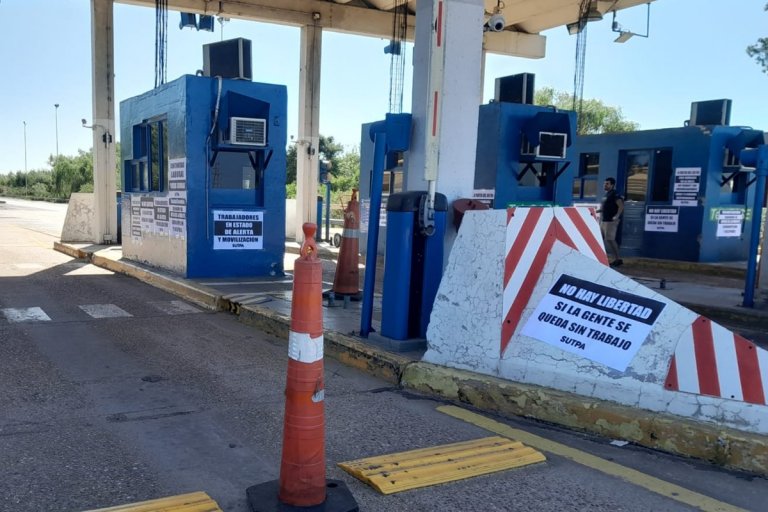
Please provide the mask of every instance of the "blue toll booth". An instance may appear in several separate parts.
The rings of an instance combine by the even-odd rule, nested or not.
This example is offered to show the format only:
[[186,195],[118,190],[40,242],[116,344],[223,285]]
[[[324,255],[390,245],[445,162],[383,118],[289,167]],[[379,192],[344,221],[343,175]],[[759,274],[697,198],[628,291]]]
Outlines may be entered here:
[[571,146],[576,132],[576,114],[570,111],[557,111],[552,108],[519,103],[497,101],[481,106],[479,114],[474,190],[474,198],[488,200],[493,208],[504,209],[510,204],[549,204],[567,207],[572,204],[571,188],[573,171]]
[[685,127],[578,137],[574,148],[578,159],[577,171],[572,181],[573,201],[580,204],[598,204],[602,197],[604,179],[614,176],[619,191],[625,198],[625,208],[619,230],[619,236],[622,256],[629,256],[701,262],[742,261],[747,259],[755,189],[754,173],[741,167],[739,157],[741,150],[759,146],[765,139],[763,132],[749,128],[721,125],[690,125]]
[[285,229],[286,120],[287,94],[285,86],[238,80],[187,75],[141,95],[123,101],[120,106],[123,180],[122,211],[123,257],[191,277],[283,276]]

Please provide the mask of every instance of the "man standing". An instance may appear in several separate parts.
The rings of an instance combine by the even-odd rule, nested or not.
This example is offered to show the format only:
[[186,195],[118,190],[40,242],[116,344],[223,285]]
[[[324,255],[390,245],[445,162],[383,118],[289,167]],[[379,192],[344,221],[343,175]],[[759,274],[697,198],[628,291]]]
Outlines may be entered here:
[[610,177],[605,180],[604,185],[605,194],[603,198],[601,207],[598,211],[601,215],[601,233],[608,251],[614,256],[614,260],[610,264],[611,267],[617,267],[623,264],[623,260],[619,257],[619,247],[616,238],[617,230],[624,207],[623,198],[616,192],[616,180]]

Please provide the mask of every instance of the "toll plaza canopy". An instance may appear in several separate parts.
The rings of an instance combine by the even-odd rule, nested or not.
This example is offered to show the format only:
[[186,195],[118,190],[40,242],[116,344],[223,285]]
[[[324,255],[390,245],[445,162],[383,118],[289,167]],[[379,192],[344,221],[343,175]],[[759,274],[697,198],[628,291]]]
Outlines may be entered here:
[[[309,24],[317,25],[327,30],[379,37],[390,37],[393,31],[392,10],[404,0],[168,0],[168,8],[177,11],[298,26]],[[487,52],[536,58],[544,57],[544,39],[539,32],[560,26],[566,26],[577,22],[582,4],[588,4],[592,17],[646,3],[647,0],[483,0],[486,15],[500,14],[503,19],[503,30],[491,33],[484,41],[484,48]],[[155,7],[155,0],[115,0],[119,3]],[[409,18],[406,39],[410,41],[414,39],[415,19]],[[409,14],[416,14],[417,0],[407,0]]]
[[[640,0],[419,0],[346,0],[167,0],[162,3],[173,11],[296,26],[301,30],[299,92],[290,95],[299,99],[299,117],[296,143],[302,150],[297,161],[297,195],[295,227],[286,234],[301,239],[301,224],[316,221],[316,191],[319,161],[320,77],[322,31],[327,30],[374,37],[393,38],[399,19],[401,39],[415,42],[413,60],[413,132],[406,182],[406,190],[429,188],[445,194],[450,202],[471,192],[471,178],[455,171],[474,167],[477,120],[467,119],[466,113],[478,108],[483,79],[483,55],[490,53],[542,59],[546,52],[546,38],[540,32],[563,25],[571,31],[581,23],[601,19],[604,14],[650,2]],[[113,3],[119,3],[156,8],[157,0],[91,0],[94,158],[94,243],[114,243],[117,230],[116,211],[110,204],[115,196],[115,158],[110,134],[115,134],[113,44]],[[402,16],[403,4],[408,9],[407,16]],[[447,162],[452,162],[452,169],[443,169]]]

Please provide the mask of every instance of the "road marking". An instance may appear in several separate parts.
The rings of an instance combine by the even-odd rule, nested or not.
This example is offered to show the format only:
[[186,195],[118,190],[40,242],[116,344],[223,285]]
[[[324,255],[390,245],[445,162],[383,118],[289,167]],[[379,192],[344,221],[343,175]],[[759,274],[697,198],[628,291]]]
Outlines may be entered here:
[[436,409],[441,412],[506,437],[517,440],[537,449],[564,457],[580,464],[613,476],[618,477],[632,484],[646,489],[663,496],[686,504],[707,512],[746,512],[742,509],[635,470],[545,438],[509,426],[461,408],[453,406],[440,406]]
[[149,304],[161,311],[169,315],[179,315],[195,313],[200,313],[201,310],[192,305],[180,300],[175,300],[171,301],[164,301],[150,302]]
[[28,308],[8,308],[2,309],[2,311],[7,320],[12,323],[28,322],[51,321],[50,317],[39,307],[32,307]]
[[91,304],[89,305],[80,305],[79,308],[92,317],[97,319],[106,318],[131,317],[134,316],[114,304]]

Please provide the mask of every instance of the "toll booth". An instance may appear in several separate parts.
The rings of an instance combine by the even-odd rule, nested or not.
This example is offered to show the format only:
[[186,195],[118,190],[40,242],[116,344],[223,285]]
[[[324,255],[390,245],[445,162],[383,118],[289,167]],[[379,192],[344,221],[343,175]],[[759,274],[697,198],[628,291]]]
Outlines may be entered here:
[[710,101],[692,105],[692,117],[684,127],[577,137],[574,149],[579,163],[572,181],[573,201],[578,204],[598,204],[602,198],[604,179],[614,176],[620,194],[625,197],[625,209],[619,229],[622,256],[705,262],[742,261],[747,259],[755,190],[753,172],[740,166],[739,151],[765,143],[765,135],[761,130],[727,125],[730,100],[717,100],[722,106],[722,116],[702,116],[701,104],[711,107]]
[[190,277],[283,276],[285,229],[285,195],[287,90],[285,86],[222,78],[188,75],[120,103],[121,137],[123,257]]
[[571,186],[573,174],[572,151],[567,148],[572,145],[576,131],[576,114],[570,111],[558,111],[552,108],[520,103],[496,101],[480,106],[474,184],[474,198],[486,201],[495,209],[503,209],[512,204],[548,204],[560,206],[570,206],[572,202]]

